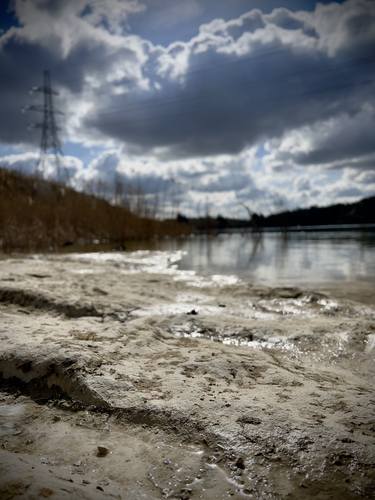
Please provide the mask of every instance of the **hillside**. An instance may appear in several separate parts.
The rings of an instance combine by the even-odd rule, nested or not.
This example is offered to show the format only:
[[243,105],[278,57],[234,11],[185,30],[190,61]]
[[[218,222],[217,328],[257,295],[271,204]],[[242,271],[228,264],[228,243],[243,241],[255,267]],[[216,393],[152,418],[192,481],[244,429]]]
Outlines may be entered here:
[[344,225],[349,224],[375,224],[375,196],[350,204],[337,204],[326,207],[312,207],[304,209],[298,209],[265,216],[254,213],[251,219],[232,219],[221,216],[213,217],[188,218],[181,214],[178,215],[178,220],[186,225],[190,225],[195,230],[199,232],[203,231],[217,231],[241,228],[282,228],[304,226]]
[[187,231],[187,227],[174,221],[164,222],[137,216],[125,208],[112,205],[106,201],[51,182],[28,177],[0,168],[0,251],[21,250],[52,250],[73,245],[86,245],[96,242],[123,247],[125,241],[136,239],[149,239],[156,236],[177,235]]
[[299,226],[342,224],[366,224],[375,223],[375,197],[365,198],[358,202],[349,204],[337,204],[325,207],[312,207],[305,209],[299,209],[291,211],[287,211],[265,217],[254,215],[253,220],[257,225],[265,227],[278,227]]

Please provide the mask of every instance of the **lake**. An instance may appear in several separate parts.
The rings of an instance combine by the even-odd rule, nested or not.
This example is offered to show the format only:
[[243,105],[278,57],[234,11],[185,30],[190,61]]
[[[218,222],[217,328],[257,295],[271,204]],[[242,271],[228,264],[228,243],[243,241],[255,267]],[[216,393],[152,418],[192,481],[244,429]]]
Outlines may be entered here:
[[182,250],[186,252],[179,264],[180,269],[194,270],[200,274],[232,274],[249,281],[274,286],[282,285],[339,289],[345,287],[346,292],[360,293],[364,292],[370,300],[375,291],[375,232],[370,230],[358,231],[315,231],[246,233],[242,232],[223,233],[216,235],[195,235],[183,240],[165,240],[157,246],[163,250]]

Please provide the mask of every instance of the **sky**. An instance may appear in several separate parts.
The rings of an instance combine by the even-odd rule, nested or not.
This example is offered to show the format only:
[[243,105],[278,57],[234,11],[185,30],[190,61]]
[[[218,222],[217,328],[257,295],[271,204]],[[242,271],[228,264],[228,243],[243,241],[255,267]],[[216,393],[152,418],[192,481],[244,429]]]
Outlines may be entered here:
[[[320,1],[292,0],[1,0],[0,10],[0,166],[32,173],[39,152],[41,115],[26,108],[41,105],[42,94],[29,91],[42,83],[43,70],[50,70],[53,87],[60,94],[54,97],[54,105],[65,114],[57,116],[64,155],[62,161],[74,187],[84,189],[100,185],[104,195],[120,182],[134,192],[140,189],[148,200],[158,204],[160,214],[213,215],[247,217],[244,205],[252,211],[267,214],[287,209],[356,201],[375,193],[375,0]],[[51,160],[44,175],[52,179],[57,171]]]

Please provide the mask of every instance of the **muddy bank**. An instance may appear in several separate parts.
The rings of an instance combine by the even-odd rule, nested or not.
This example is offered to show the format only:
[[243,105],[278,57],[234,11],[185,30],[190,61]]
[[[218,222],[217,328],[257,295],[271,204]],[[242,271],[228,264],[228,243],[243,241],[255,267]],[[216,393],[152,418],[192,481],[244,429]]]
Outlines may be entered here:
[[[23,496],[35,494],[35,488],[48,488],[57,497],[67,495],[58,479],[62,472],[72,480],[70,494],[84,499],[102,495],[129,498],[371,498],[375,483],[374,375],[375,311],[371,306],[330,294],[294,288],[269,288],[242,282],[233,277],[202,277],[175,269],[180,253],[138,252],[131,254],[113,253],[7,259],[0,261],[0,322],[2,394],[0,417],[1,433],[1,491],[5,498],[17,497],[17,483]],[[82,464],[82,481],[77,483],[74,474],[76,461]],[[106,456],[96,457],[97,445],[108,449]]]

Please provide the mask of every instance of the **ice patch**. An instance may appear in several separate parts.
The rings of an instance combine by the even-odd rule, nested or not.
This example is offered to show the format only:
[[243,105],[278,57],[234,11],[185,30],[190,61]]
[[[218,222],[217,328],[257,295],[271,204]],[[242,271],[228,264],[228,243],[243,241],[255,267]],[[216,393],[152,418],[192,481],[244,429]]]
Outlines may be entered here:
[[[91,263],[94,265],[109,264],[117,266],[121,274],[135,274],[141,272],[145,272],[151,274],[157,274],[170,275],[174,281],[182,281],[191,286],[200,288],[212,286],[222,287],[235,285],[240,281],[237,276],[215,275],[208,277],[198,276],[195,271],[178,269],[178,264],[186,252],[178,250],[173,252],[161,251],[112,252],[82,253],[72,254],[63,257],[69,260],[86,264]],[[77,274],[87,274],[96,272],[97,271],[86,269],[71,271]]]
[[266,340],[256,339],[252,340],[248,340],[234,337],[222,337],[220,340],[223,344],[228,345],[232,345],[240,347],[244,346],[249,347],[256,349],[275,349],[285,351],[293,351],[297,349],[294,343],[282,338],[276,337],[271,337]]
[[365,352],[370,352],[374,350],[375,348],[375,334],[369,334],[367,340],[366,349],[365,347]]
[[146,271],[161,272],[171,268],[171,266],[181,260],[181,259],[185,252],[179,251],[172,252],[152,251],[138,251],[134,252],[106,252],[88,253],[72,254],[66,257],[69,260],[82,262],[101,263],[110,263],[132,268],[139,268]]
[[249,347],[255,349],[275,349],[285,351],[297,351],[298,349],[294,342],[289,339],[278,336],[271,336],[267,338],[254,338],[251,334],[251,338],[233,334],[234,335],[227,335],[224,333],[210,329],[206,329],[190,323],[184,323],[186,324],[174,325],[171,329],[171,333],[177,337],[197,339],[204,339],[215,342],[219,342],[225,345],[240,347]]
[[339,310],[340,308],[338,302],[328,299],[321,299],[317,301],[317,304],[321,306],[326,312],[335,312]]
[[229,286],[233,285],[238,284],[239,280],[240,279],[235,276],[229,275],[214,275],[211,277],[211,281],[216,284],[222,286]]
[[169,316],[185,314],[193,314],[216,315],[220,312],[220,308],[216,306],[212,306],[206,305],[198,307],[196,303],[192,303],[180,302],[182,303],[163,304],[147,307],[148,308],[137,309],[131,312],[131,316],[142,317],[157,316],[164,315]]
[[95,274],[95,271],[92,269],[72,269],[69,271],[73,274],[83,275],[88,274]]

